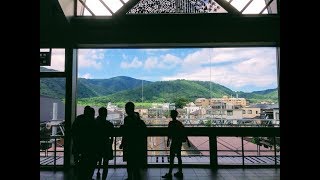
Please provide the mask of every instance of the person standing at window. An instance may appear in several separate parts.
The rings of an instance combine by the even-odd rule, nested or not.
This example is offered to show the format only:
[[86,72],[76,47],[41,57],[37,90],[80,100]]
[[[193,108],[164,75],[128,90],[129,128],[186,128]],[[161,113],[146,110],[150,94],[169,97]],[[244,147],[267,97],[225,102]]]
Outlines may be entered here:
[[97,134],[98,143],[97,156],[98,166],[97,177],[100,178],[100,170],[101,164],[103,165],[103,169],[102,180],[104,180],[107,178],[108,170],[108,164],[109,160],[113,159],[113,149],[112,151],[113,138],[111,134],[114,128],[114,126],[110,121],[106,120],[108,112],[106,108],[102,107],[98,109],[99,115],[96,119],[97,126],[97,130],[98,136]]
[[[187,142],[189,147],[191,146],[185,132],[184,126],[181,122],[176,119],[179,113],[175,110],[170,110],[170,115],[172,119],[173,120],[169,122],[168,127],[168,133],[167,146],[168,148],[170,146],[170,158],[169,172],[165,174],[162,178],[172,178],[172,172],[174,163],[174,159],[175,155],[177,156],[178,160],[178,172],[174,174],[175,177],[179,177],[179,178],[183,177],[182,167],[181,150],[182,144],[183,142]],[[171,147],[170,145],[170,141],[171,141]]]

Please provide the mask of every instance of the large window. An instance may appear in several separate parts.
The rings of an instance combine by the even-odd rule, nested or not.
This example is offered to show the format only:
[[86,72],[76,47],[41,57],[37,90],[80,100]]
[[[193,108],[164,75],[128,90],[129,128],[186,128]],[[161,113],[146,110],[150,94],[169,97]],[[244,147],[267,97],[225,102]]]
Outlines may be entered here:
[[[253,124],[259,124],[266,116],[262,113],[253,114],[251,110],[271,113],[278,109],[278,102],[276,48],[272,47],[259,48],[178,48],[144,49],[79,49],[77,107],[77,115],[82,114],[84,106],[89,105],[95,107],[97,116],[99,107],[103,106],[107,107],[109,114],[108,119],[116,125],[121,125],[125,116],[124,106],[126,102],[131,101],[135,103],[137,111],[148,126],[167,126],[171,119],[169,115],[171,109],[177,109],[179,113],[178,120],[182,121],[186,126],[238,125],[240,120],[250,118]],[[244,114],[245,110],[249,115]]]
[[65,101],[66,89],[65,66],[65,49],[57,49],[55,48],[49,49],[43,48],[45,49],[40,49],[40,52],[47,52],[52,55],[49,59],[49,63],[44,66],[40,63],[40,121],[40,166],[47,166],[64,165],[64,152],[65,118]]
[[47,165],[63,165],[64,149],[64,134],[65,112],[65,78],[40,78],[40,165],[46,166]]

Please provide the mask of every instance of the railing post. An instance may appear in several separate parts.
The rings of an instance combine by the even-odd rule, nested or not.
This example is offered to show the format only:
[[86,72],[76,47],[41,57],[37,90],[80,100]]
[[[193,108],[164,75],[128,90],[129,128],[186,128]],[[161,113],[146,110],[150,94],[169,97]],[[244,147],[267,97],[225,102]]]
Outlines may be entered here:
[[56,169],[56,144],[57,146],[56,141],[56,135],[54,138],[54,172]]
[[276,149],[276,137],[275,136],[273,137],[274,145],[273,143],[274,147],[274,152],[275,160],[275,164],[274,164],[276,168],[277,162]]
[[244,166],[244,148],[243,137],[241,137],[241,141],[242,147],[241,145],[242,149],[242,166]]
[[117,136],[115,136],[114,139],[114,168],[117,168],[115,167],[116,165],[116,142],[117,138],[116,140]]
[[213,135],[215,136],[209,136],[209,140],[210,154],[210,167],[214,169],[216,169],[218,165],[217,150],[217,136]]

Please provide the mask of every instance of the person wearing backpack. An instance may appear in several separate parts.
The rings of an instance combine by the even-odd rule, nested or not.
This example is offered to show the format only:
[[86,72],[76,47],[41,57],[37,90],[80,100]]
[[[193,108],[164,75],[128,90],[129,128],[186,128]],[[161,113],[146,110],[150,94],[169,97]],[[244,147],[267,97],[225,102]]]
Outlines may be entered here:
[[[172,178],[172,172],[174,164],[174,159],[175,155],[177,156],[178,160],[178,172],[174,173],[175,178],[176,177],[183,177],[182,167],[181,150],[182,144],[183,142],[187,142],[189,147],[191,147],[190,143],[186,135],[185,131],[184,126],[181,122],[176,119],[179,113],[175,110],[170,110],[170,115],[172,119],[173,120],[169,122],[168,127],[168,133],[167,146],[168,148],[170,146],[170,158],[169,172],[165,174],[162,178]],[[171,147],[170,145],[170,141],[171,141]]]

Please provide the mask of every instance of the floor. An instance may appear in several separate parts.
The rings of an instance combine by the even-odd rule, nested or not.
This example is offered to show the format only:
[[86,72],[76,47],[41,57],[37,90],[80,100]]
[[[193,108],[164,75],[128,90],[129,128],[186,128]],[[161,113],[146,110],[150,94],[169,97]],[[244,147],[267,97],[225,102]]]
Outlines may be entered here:
[[[208,168],[184,168],[183,170],[184,176],[183,180],[280,180],[280,168],[248,168],[244,169],[240,168],[227,168],[215,170],[215,171]],[[48,171],[40,170],[40,180],[74,180],[71,170],[70,172],[57,171],[55,172],[51,171]],[[148,168],[142,172],[143,180],[162,180],[161,176],[165,174],[169,170],[166,168]],[[122,180],[127,177],[126,168],[109,168],[107,180]],[[94,174],[93,179],[100,180],[96,176],[96,170]],[[173,173],[177,171],[176,167],[173,171]],[[171,179],[179,179],[174,177]]]

